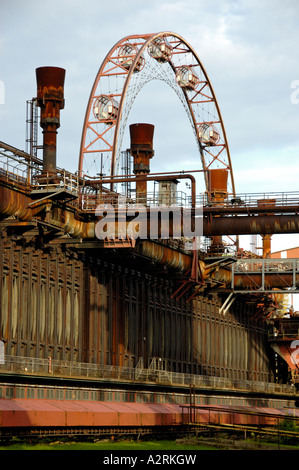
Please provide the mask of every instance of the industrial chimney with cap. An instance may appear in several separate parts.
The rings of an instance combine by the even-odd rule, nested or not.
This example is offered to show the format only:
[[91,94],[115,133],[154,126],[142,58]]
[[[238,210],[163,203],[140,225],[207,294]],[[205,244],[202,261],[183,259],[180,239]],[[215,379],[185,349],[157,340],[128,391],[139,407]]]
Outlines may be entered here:
[[43,130],[43,176],[50,182],[55,180],[56,168],[56,140],[57,130],[60,126],[60,109],[64,109],[64,91],[65,69],[54,67],[41,67],[36,69],[37,91],[37,105],[41,108],[40,125]]
[[134,159],[134,167],[133,171],[136,176],[136,201],[139,203],[146,203],[147,199],[147,182],[144,178],[150,173],[150,167],[149,160],[154,156],[153,143],[154,127],[152,124],[140,123],[135,124],[131,124],[129,128],[131,141],[130,152]]

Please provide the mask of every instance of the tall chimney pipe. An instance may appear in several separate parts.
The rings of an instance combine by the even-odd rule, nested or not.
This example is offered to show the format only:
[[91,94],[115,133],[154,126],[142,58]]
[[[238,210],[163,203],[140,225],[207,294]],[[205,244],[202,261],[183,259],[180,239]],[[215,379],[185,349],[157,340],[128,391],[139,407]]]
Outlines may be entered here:
[[[213,169],[209,171],[208,178],[208,182],[209,186],[208,188],[209,194],[208,196],[210,201],[214,204],[218,205],[222,205],[227,197],[227,189],[228,171],[224,169]],[[211,252],[221,253],[224,248],[222,238],[221,236],[212,236],[212,243],[210,247]]]
[[[261,234],[262,239],[263,243],[263,258],[270,258],[271,252],[271,242],[272,234]],[[273,199],[261,199],[257,201],[259,207],[275,206],[277,200]],[[274,215],[273,213],[269,214],[270,215]]]
[[43,129],[43,174],[46,176],[55,176],[56,170],[56,142],[57,130],[60,126],[60,109],[64,109],[64,91],[65,69],[54,67],[41,67],[36,69],[37,91],[37,101],[38,105],[41,109],[40,125]]
[[153,144],[154,126],[150,124],[139,123],[130,125],[130,137],[131,139],[130,152],[134,159],[134,164],[133,171],[136,176],[136,201],[140,203],[146,203],[147,197],[147,184],[146,180],[138,181],[138,176],[143,176],[149,174],[150,170],[149,159],[154,156]]

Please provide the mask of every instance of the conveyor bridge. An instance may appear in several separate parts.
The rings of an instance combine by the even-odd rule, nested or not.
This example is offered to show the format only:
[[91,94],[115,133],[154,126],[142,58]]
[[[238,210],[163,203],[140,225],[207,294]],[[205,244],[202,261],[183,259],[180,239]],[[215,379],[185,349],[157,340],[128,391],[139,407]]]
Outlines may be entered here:
[[243,259],[241,258],[231,265],[231,288],[232,292],[241,293],[246,293],[254,291],[270,293],[281,293],[285,294],[298,293],[299,263],[299,259],[265,259],[261,258],[257,259]]

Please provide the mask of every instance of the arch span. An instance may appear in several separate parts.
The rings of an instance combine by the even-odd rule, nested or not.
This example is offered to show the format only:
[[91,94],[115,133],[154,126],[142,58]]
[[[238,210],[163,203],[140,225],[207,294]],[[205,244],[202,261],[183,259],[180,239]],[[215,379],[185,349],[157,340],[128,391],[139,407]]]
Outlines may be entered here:
[[181,36],[171,32],[159,32],[161,33],[126,36],[116,43],[107,54],[99,69],[91,91],[86,111],[82,132],[79,162],[79,173],[93,175],[103,173],[109,176],[117,175],[123,135],[129,113],[137,95],[145,84],[154,79],[159,79],[164,81],[173,88],[184,106],[193,129],[198,147],[201,164],[204,171],[206,186],[208,185],[207,170],[218,168],[228,170],[228,182],[229,192],[235,193],[234,181],[230,155],[225,129],[216,97],[207,74],[195,51]]

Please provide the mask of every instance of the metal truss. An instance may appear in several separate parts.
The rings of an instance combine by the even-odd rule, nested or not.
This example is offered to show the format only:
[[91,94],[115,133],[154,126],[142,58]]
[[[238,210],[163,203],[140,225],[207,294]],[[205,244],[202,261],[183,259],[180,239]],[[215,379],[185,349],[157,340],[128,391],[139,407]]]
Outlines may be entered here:
[[161,32],[159,33],[128,36],[120,40],[114,45],[105,58],[96,76],[90,95],[86,111],[83,127],[79,160],[79,169],[80,175],[84,174],[93,176],[99,173],[111,176],[117,175],[120,158],[122,140],[128,115],[137,95],[145,84],[154,79],[162,80],[172,87],[183,104],[193,129],[198,146],[202,167],[205,172],[205,182],[208,186],[207,171],[216,168],[229,169],[229,191],[234,194],[234,182],[230,156],[226,135],[220,111],[214,92],[207,74],[196,53],[188,43],[181,37],[171,32]]
[[[232,264],[231,271],[231,286],[232,292],[239,293],[259,292],[262,293],[272,293],[276,294],[281,293],[285,294],[298,293],[299,259],[270,259],[266,258],[264,259],[239,259],[236,263]],[[237,281],[238,279],[242,281],[243,288],[238,287],[239,283]]]

